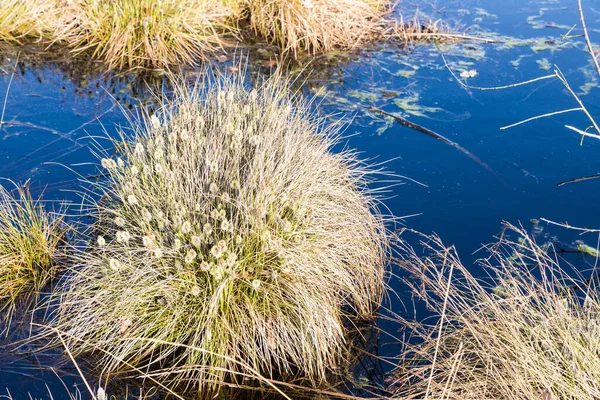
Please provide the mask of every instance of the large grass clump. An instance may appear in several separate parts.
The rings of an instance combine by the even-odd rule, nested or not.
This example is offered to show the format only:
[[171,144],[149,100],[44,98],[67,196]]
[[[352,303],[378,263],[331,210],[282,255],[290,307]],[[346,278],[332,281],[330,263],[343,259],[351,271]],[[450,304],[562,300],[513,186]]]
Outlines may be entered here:
[[355,49],[376,38],[380,38],[385,31],[393,25],[384,17],[390,10],[390,1],[384,0],[249,0],[248,3],[251,26],[259,34],[279,46],[286,51],[296,52],[302,50],[314,53],[339,49]]
[[[435,325],[416,324],[410,327],[415,335],[405,355],[395,383],[398,398],[531,400],[536,399],[600,399],[600,292],[596,282],[584,279],[568,264],[559,258],[550,244],[540,245],[522,229],[509,226],[497,245],[490,248],[492,256],[484,261],[490,275],[488,279],[475,278],[460,261],[454,249],[444,246],[436,236],[423,243],[428,254],[419,255],[407,247],[404,261],[406,268],[414,274],[410,280],[415,294],[423,300],[438,318]],[[509,233],[519,240],[509,239]]]
[[57,259],[58,248],[64,238],[65,230],[62,219],[46,211],[39,201],[32,198],[27,189],[18,186],[16,196],[0,185],[0,309],[4,311],[13,311],[17,302],[36,295],[43,288],[55,278],[60,269]]
[[242,78],[210,78],[210,84],[178,89],[160,111],[133,127],[133,134],[114,144],[119,153],[99,155],[106,179],[95,185],[98,201],[93,210],[95,220],[89,246],[77,256],[77,266],[66,283],[53,321],[74,356],[95,354],[104,375],[143,371],[169,387],[193,386],[203,394],[212,393],[220,383],[242,384],[242,374],[280,379],[299,378],[311,385],[322,384],[346,357],[346,329],[354,320],[372,318],[381,301],[388,240],[382,219],[366,186],[369,172],[352,152],[331,153],[340,131],[311,114],[308,102],[289,94],[288,84],[279,77],[271,78],[250,91]]
[[73,18],[69,23],[60,28],[63,34],[57,35],[78,53],[90,49],[93,56],[102,60],[112,67],[164,67],[175,64],[191,64],[204,59],[224,44],[224,35],[232,36],[236,31],[235,19],[240,5],[233,1],[219,0],[78,0],[69,2],[65,12]]

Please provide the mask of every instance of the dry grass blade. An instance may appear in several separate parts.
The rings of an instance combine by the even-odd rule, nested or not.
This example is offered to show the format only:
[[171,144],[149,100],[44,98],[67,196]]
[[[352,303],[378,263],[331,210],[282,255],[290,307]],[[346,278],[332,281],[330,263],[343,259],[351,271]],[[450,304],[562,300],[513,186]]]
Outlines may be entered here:
[[20,55],[20,53],[18,53],[13,68],[7,87],[1,113],[0,116],[0,128],[1,130],[4,124],[4,119],[6,108],[8,102],[8,98],[10,91],[11,86],[13,81],[15,72],[17,68]]
[[460,85],[465,88],[470,89],[482,91],[487,91],[502,90],[516,87],[530,84],[538,81],[555,78],[557,74],[552,74],[534,78],[529,80],[524,81],[511,84],[492,87],[480,87],[468,85],[461,79],[454,72],[449,65],[444,55],[440,53],[443,61],[446,68],[457,82]]
[[[581,109],[591,123],[598,135],[590,134],[586,132],[581,131],[577,133],[582,132],[582,141],[585,136],[590,136],[592,137],[600,135],[600,128],[579,97],[574,91],[571,87],[560,69],[556,66],[555,74],[563,84],[571,95],[576,101],[579,105]],[[566,127],[571,129],[572,127]]]
[[532,117],[526,119],[506,126],[500,127],[500,130],[503,130],[512,128],[535,120],[553,116],[556,115],[572,112],[577,111],[582,111],[583,109],[579,107],[580,108],[575,108],[557,111],[549,113],[539,115]]

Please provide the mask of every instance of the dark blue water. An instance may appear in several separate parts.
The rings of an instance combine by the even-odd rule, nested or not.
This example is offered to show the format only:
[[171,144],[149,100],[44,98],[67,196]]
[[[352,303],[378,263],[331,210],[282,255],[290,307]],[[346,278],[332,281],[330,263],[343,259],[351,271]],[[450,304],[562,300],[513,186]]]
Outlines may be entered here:
[[[315,72],[306,81],[306,92],[320,96],[320,112],[347,115],[350,119],[345,144],[359,150],[365,158],[387,162],[387,170],[417,181],[394,187],[384,202],[394,216],[416,215],[404,220],[406,226],[428,233],[437,232],[447,244],[455,244],[464,263],[472,263],[479,255],[473,253],[500,231],[502,220],[528,227],[531,218],[546,218],[585,227],[600,227],[600,179],[557,187],[558,182],[599,173],[600,141],[588,138],[582,144],[579,135],[563,127],[567,124],[584,129],[590,124],[582,113],[568,113],[534,121],[504,131],[498,128],[538,115],[578,106],[558,80],[551,79],[505,90],[481,91],[462,88],[445,67],[441,53],[458,76],[463,71],[477,70],[477,75],[465,81],[472,86],[489,87],[512,84],[552,73],[555,65],[561,69],[592,115],[600,116],[598,80],[582,38],[560,39],[574,23],[573,36],[581,33],[575,0],[547,1],[462,1],[440,2],[436,9],[423,9],[432,16],[471,28],[468,33],[497,38],[501,44],[468,43],[418,46],[407,52],[392,45],[340,59],[332,58],[328,67],[315,62]],[[106,74],[87,75],[84,81],[66,74],[57,66],[25,68],[15,75],[7,102],[5,120],[13,122],[0,132],[0,176],[22,182],[31,178],[33,187],[51,200],[75,200],[76,177],[65,165],[85,170],[85,163],[94,162],[89,150],[89,136],[102,135],[104,128],[113,133],[115,124],[126,124],[122,111],[114,104],[137,107],[137,100],[129,98],[134,83],[124,76],[114,84]],[[47,389],[40,382],[50,381],[53,389],[64,392],[51,373],[39,371],[19,358],[15,366],[0,370],[0,388],[8,387],[15,398],[25,398],[27,390],[42,398]],[[399,115],[436,132],[461,145],[487,165],[489,170],[453,147],[417,131],[367,111],[370,106]],[[586,0],[584,5],[592,39],[600,44],[600,1]],[[566,242],[574,240],[574,233],[545,225],[546,231]],[[0,95],[5,93],[10,77],[11,62],[5,60],[0,82]],[[595,247],[597,237],[582,237]],[[79,380],[66,377],[68,386]]]

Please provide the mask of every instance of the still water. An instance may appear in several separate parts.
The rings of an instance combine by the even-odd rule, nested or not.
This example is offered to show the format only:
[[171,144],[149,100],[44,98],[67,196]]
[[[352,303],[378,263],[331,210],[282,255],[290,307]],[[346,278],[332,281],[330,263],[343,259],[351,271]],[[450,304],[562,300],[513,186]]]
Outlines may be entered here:
[[[316,97],[319,113],[344,116],[349,120],[343,145],[359,150],[363,158],[385,163],[386,170],[408,178],[390,189],[383,201],[391,214],[405,217],[403,225],[426,233],[437,232],[447,244],[455,245],[465,263],[471,263],[482,254],[472,254],[498,233],[504,220],[530,228],[530,219],[545,218],[580,226],[600,228],[600,179],[558,186],[559,182],[600,173],[600,141],[588,138],[582,144],[580,135],[564,127],[569,124],[584,130],[590,123],[582,113],[561,114],[503,130],[499,128],[537,115],[577,107],[576,102],[556,78],[501,90],[480,91],[459,85],[457,78],[469,86],[492,87],[508,85],[551,74],[559,67],[592,115],[600,116],[598,78],[581,36],[576,0],[520,1],[443,1],[424,10],[435,19],[441,18],[461,30],[470,27],[467,33],[498,41],[490,44],[479,41],[439,45],[419,45],[409,51],[387,46],[352,54],[337,54],[319,58],[307,67],[315,71],[306,77],[303,92]],[[134,112],[149,89],[133,76],[113,76],[102,72],[74,71],[61,61],[33,66],[23,55],[8,95],[4,120],[9,122],[0,130],[0,176],[20,183],[30,179],[33,190],[49,200],[76,201],[77,177],[69,168],[85,174],[94,170],[89,145],[92,137],[115,132],[115,126],[128,124],[123,112]],[[15,399],[32,397],[47,398],[46,383],[60,396],[65,390],[52,371],[37,369],[35,360],[19,355],[0,353],[0,389],[7,388]],[[396,114],[442,135],[474,154],[487,168],[446,143],[369,111],[369,106]],[[592,40],[600,43],[600,1],[583,1]],[[7,92],[15,54],[4,56],[0,73],[0,95]],[[567,243],[575,239],[573,232],[544,225],[545,231]],[[60,375],[69,388],[82,382],[68,376],[68,367]],[[250,69],[258,65],[256,73],[267,64],[254,60],[250,54]],[[582,237],[595,248],[597,237]],[[575,23],[570,39],[563,37]]]

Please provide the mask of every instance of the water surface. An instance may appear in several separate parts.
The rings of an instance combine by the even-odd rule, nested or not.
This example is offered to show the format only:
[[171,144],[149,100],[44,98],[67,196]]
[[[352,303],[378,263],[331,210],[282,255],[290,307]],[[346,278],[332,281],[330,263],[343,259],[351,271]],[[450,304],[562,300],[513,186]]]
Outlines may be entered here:
[[[447,244],[455,245],[465,263],[471,263],[482,254],[472,254],[499,232],[503,220],[530,227],[530,219],[543,218],[589,227],[600,227],[600,179],[560,186],[561,181],[599,173],[600,140],[582,138],[563,126],[568,124],[584,129],[590,124],[582,113],[568,113],[534,121],[504,131],[499,128],[536,115],[578,106],[557,78],[505,90],[481,91],[461,87],[445,65],[441,54],[458,77],[462,71],[476,71],[476,76],[463,80],[468,85],[487,87],[506,85],[548,75],[558,66],[593,115],[600,115],[598,80],[582,38],[560,38],[576,23],[572,36],[580,34],[576,1],[487,1],[465,0],[440,2],[435,10],[428,8],[429,15],[471,28],[468,32],[500,40],[496,45],[475,41],[451,45],[419,45],[407,51],[392,45],[353,54],[336,54],[314,60],[303,90],[308,95],[317,95],[320,113],[346,116],[349,120],[343,145],[358,149],[364,158],[385,163],[387,170],[419,182],[401,179],[405,184],[392,187],[383,202],[394,216],[412,216],[402,221],[405,226],[428,233],[437,232]],[[59,63],[34,65],[24,62],[15,74],[6,105],[5,120],[11,122],[0,130],[0,176],[19,182],[31,179],[32,188],[50,200],[76,201],[77,177],[68,167],[83,173],[93,173],[90,138],[116,132],[115,126],[128,124],[123,111],[135,113],[148,88],[134,77],[95,72],[74,73]],[[30,359],[8,354],[1,357],[12,362],[0,369],[0,388],[7,387],[15,399],[25,398],[28,391],[35,397],[46,398],[45,382],[55,391],[64,390],[51,371],[39,371]],[[490,168],[484,167],[455,148],[415,130],[368,111],[369,106],[393,113],[433,130],[467,149]],[[600,43],[600,1],[583,1],[593,41]],[[0,93],[6,93],[15,57],[4,56],[0,78]],[[545,230],[567,244],[576,238],[573,232],[545,226]],[[61,374],[67,386],[82,382]],[[261,64],[265,70],[270,64],[249,60],[250,68]],[[582,237],[595,247],[597,237]]]

